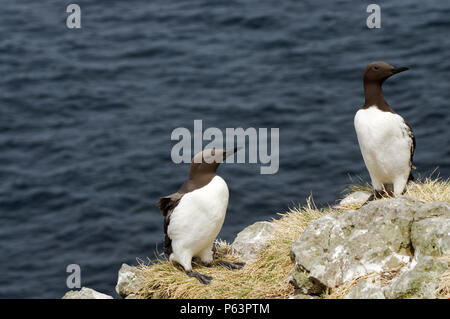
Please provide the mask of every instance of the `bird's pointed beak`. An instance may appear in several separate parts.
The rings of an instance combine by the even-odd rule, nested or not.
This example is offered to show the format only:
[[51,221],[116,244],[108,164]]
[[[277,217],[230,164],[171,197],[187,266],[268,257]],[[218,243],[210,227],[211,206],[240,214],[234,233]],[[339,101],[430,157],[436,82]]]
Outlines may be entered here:
[[232,155],[244,147],[240,146],[237,146],[239,147],[230,148],[225,150],[224,155],[224,159]]
[[391,71],[394,75],[395,74],[405,71],[410,69],[407,67],[393,67],[395,68],[391,69]]

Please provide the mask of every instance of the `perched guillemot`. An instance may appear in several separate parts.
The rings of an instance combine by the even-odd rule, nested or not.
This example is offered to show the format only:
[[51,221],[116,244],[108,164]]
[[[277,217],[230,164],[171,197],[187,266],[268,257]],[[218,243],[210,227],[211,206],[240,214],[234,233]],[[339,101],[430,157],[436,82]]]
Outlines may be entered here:
[[[205,150],[195,155],[191,162],[189,178],[176,193],[160,198],[158,204],[164,216],[164,230],[165,234],[164,249],[170,260],[176,262],[181,265],[189,276],[197,278],[202,284],[208,284],[212,277],[193,272],[191,263],[193,257],[198,257],[204,265],[211,265],[213,260],[213,244],[222,227],[228,205],[229,193],[226,182],[216,174],[217,167],[230,155],[234,154],[239,148],[229,149],[230,150],[214,149]],[[232,263],[223,261],[215,263],[231,269],[237,269],[242,267],[244,263]]]
[[401,195],[405,190],[408,181],[414,179],[411,173],[413,156],[416,144],[414,135],[409,124],[389,106],[383,96],[382,85],[385,80],[395,74],[408,70],[406,67],[395,67],[384,62],[372,62],[366,68],[364,74],[365,103],[357,112],[354,119],[354,123],[361,152],[366,166],[369,172],[375,193],[371,198],[380,197],[385,190],[392,184],[394,196]]

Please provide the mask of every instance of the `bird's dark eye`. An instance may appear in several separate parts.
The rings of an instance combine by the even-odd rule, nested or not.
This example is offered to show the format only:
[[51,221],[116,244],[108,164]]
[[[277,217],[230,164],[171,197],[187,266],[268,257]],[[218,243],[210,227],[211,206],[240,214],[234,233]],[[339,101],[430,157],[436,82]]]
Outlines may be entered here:
[[373,68],[375,71],[379,70],[379,67],[378,66],[374,66]]

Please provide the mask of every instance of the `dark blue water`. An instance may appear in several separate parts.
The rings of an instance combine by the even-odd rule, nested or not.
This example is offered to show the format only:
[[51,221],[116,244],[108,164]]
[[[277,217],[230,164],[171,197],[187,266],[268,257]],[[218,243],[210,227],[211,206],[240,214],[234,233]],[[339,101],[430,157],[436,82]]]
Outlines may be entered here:
[[[438,166],[442,177],[450,176],[449,117],[450,83],[450,3],[439,0],[378,1],[382,9],[382,29],[370,30],[365,26],[367,2],[351,1],[286,0],[118,1],[3,0],[0,5],[0,297],[61,297],[66,290],[66,265],[74,263],[81,265],[82,285],[113,294],[117,271],[122,262],[136,263],[136,258],[153,258],[156,245],[163,240],[162,218],[155,204],[159,197],[176,191],[188,173],[188,164],[175,165],[170,159],[172,129],[179,127],[193,128],[193,119],[202,119],[204,127],[256,127],[280,127],[280,169],[277,175],[259,175],[259,165],[226,164],[218,171],[228,182],[231,196],[227,217],[220,236],[229,241],[244,227],[255,221],[273,218],[294,202],[302,204],[311,192],[319,205],[333,204],[350,182],[349,176],[368,178],[358,147],[353,127],[353,115],[363,102],[361,77],[364,66],[374,60],[384,60],[392,64],[408,66],[412,69],[389,80],[385,86],[385,95],[392,107],[411,123],[417,139],[415,162],[420,174],[426,175]],[[77,2],[82,8],[82,30],[69,30],[66,26],[66,5]]]

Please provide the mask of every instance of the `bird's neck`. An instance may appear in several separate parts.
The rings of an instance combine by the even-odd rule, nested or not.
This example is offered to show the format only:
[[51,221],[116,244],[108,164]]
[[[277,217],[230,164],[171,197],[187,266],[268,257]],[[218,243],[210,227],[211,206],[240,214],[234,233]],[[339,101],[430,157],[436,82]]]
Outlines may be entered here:
[[365,103],[363,108],[368,108],[372,106],[377,106],[380,110],[395,113],[385,100],[382,89],[382,83],[378,82],[370,82],[364,81]]

